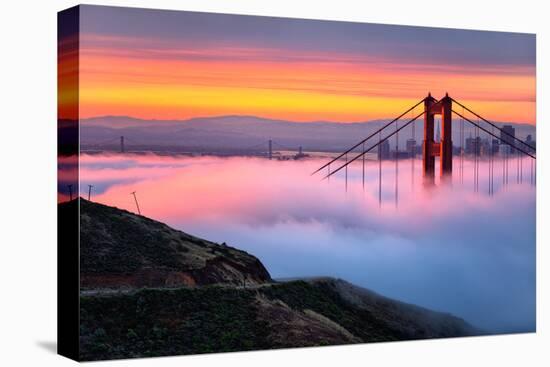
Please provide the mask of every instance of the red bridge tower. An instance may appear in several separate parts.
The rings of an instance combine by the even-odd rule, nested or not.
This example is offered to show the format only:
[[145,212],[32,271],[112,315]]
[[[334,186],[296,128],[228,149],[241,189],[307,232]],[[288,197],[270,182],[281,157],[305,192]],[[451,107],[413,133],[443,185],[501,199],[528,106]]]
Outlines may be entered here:
[[[424,103],[425,110],[424,115],[424,129],[423,152],[423,168],[424,176],[429,179],[433,179],[435,175],[435,157],[440,156],[440,173],[441,177],[447,176],[452,173],[452,151],[453,147],[452,142],[452,100],[447,94],[439,102],[429,94]],[[434,118],[437,114],[441,115],[442,126],[441,127],[441,142],[435,142],[434,137]]]

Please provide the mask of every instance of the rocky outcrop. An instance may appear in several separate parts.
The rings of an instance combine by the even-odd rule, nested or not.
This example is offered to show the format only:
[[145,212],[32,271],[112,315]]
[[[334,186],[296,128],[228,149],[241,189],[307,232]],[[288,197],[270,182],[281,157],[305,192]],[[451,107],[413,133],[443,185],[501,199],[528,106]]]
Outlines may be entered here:
[[[105,288],[176,287],[219,284],[246,285],[255,285],[272,281],[269,273],[257,258],[245,252],[226,245],[205,240],[171,228],[163,223],[123,210],[88,201],[80,198],[80,280],[82,289]],[[60,221],[63,217],[63,204],[61,204]]]

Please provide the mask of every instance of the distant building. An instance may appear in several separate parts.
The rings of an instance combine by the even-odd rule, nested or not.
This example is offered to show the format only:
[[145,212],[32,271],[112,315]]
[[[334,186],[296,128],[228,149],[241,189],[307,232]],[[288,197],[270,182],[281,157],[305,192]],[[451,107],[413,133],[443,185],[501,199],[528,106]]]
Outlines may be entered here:
[[385,139],[378,147],[378,158],[383,160],[385,159],[389,159],[390,157],[390,146],[389,139]]
[[465,141],[465,153],[468,154],[473,154],[475,151],[475,139],[470,136],[471,137],[466,138]]
[[415,157],[417,148],[416,149],[417,144],[415,139],[414,139],[411,138],[406,141],[406,150],[409,154],[411,157]]
[[501,130],[500,136],[501,140],[501,144],[505,144],[510,146],[509,152],[512,154],[515,152],[515,148],[514,150],[515,144],[514,140],[515,134],[515,129],[513,126],[509,125],[504,125]]
[[513,149],[510,145],[506,144],[504,144],[501,142],[499,149],[499,154],[502,155],[509,155],[512,153],[512,149]]
[[480,155],[490,155],[492,150],[492,148],[489,139],[485,138],[480,140]]
[[492,139],[492,154],[495,155],[499,153],[499,140],[497,139]]
[[479,155],[481,152],[481,139],[480,137],[474,138],[470,136],[469,138],[466,138],[465,143],[465,153],[468,154],[474,154]]

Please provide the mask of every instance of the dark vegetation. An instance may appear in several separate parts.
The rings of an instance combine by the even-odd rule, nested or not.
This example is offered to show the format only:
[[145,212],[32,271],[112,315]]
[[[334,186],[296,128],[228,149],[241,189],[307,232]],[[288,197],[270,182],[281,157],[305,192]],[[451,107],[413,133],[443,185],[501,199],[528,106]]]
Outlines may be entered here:
[[[363,289],[341,280],[326,278],[312,282],[296,281],[262,289],[269,298],[278,299],[295,309],[301,310],[310,309],[336,322],[352,334],[367,342],[436,338],[480,334],[477,330],[463,320],[448,314],[440,313],[386,298],[371,292],[366,297]],[[350,302],[339,286],[352,286],[355,297],[359,297],[363,302],[359,303]]]
[[81,297],[81,359],[88,360],[217,352],[259,349],[269,347],[266,341],[267,331],[264,323],[258,321],[253,292],[212,286],[194,289],[154,290],[141,290],[133,294],[110,296],[101,296]]
[[[424,310],[436,319],[441,319],[446,326],[442,329],[423,323],[423,319],[403,325],[392,323],[392,319],[401,320],[407,307],[416,308],[412,304],[392,309],[373,311],[355,305],[344,299],[334,286],[336,280],[326,279],[313,282],[296,281],[269,285],[252,289],[212,286],[189,289],[145,289],[126,294],[110,295],[81,296],[81,357],[86,360],[236,351],[355,343],[475,335],[480,333],[462,320],[451,316]],[[282,312],[282,317],[288,321],[283,328],[271,318],[274,313],[267,313],[262,299],[272,300],[275,309]],[[325,323],[307,315],[309,309],[334,323]],[[346,331],[353,335],[354,339],[346,336]],[[307,329],[316,331],[313,335]]]

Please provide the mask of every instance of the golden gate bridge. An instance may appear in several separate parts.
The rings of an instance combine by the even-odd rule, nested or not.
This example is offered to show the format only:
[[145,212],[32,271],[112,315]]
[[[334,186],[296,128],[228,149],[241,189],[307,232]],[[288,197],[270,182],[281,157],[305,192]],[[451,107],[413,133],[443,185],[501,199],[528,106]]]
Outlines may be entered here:
[[[398,171],[399,133],[409,125],[415,137],[415,122],[423,115],[424,125],[424,135],[421,149],[422,155],[422,167],[424,183],[430,185],[435,183],[436,157],[439,157],[439,174],[441,183],[450,180],[453,170],[453,143],[452,138],[453,114],[459,118],[460,156],[458,171],[461,183],[464,179],[464,122],[470,123],[474,128],[476,136],[474,143],[474,190],[479,192],[480,131],[493,138],[502,146],[508,149],[503,149],[502,168],[503,184],[507,184],[511,154],[517,153],[517,179],[519,184],[523,179],[523,157],[528,157],[531,161],[531,184],[536,182],[535,171],[536,149],[509,132],[490,121],[447,94],[440,100],[435,99],[430,93],[404,112],[348,149],[324,164],[312,173],[312,176],[326,169],[323,179],[328,179],[344,169],[346,191],[348,186],[348,168],[355,162],[359,161],[362,165],[362,172],[363,190],[365,186],[365,162],[367,154],[378,147],[379,173],[379,199],[381,203],[382,167],[382,145],[387,142],[393,137],[395,141],[395,163],[396,167],[395,182],[395,195],[397,199],[398,187]],[[494,194],[495,162],[495,152],[492,144],[488,155],[489,185],[489,194]],[[441,115],[441,136],[438,142],[434,137],[434,122],[437,115]],[[413,160],[416,155],[416,141],[413,137],[412,154]],[[459,107],[462,112],[455,111],[453,104]],[[410,119],[405,119],[410,114]],[[420,107],[421,111],[416,113]]]

